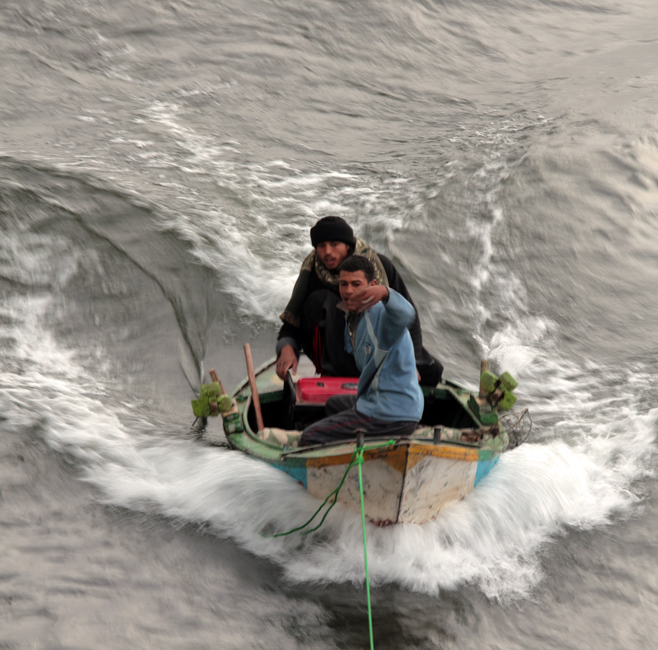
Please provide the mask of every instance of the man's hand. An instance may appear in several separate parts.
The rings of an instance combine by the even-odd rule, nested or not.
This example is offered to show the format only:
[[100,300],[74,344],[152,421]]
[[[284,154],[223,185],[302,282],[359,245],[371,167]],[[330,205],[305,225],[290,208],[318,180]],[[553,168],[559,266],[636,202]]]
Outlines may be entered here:
[[362,312],[369,309],[377,303],[388,298],[389,294],[388,289],[382,285],[373,285],[367,287],[353,296],[352,302],[358,306],[354,311]]
[[290,345],[285,345],[282,349],[276,365],[276,374],[283,380],[285,380],[287,371],[292,368],[293,375],[297,373],[298,359],[292,346]]

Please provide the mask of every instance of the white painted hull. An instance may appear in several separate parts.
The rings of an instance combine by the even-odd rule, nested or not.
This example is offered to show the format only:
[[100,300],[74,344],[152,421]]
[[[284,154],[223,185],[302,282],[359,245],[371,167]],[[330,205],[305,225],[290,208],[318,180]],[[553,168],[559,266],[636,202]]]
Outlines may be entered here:
[[[410,442],[389,449],[366,452],[363,467],[365,515],[376,524],[409,523],[421,524],[431,519],[444,509],[465,497],[496,462],[498,456],[486,451],[483,455],[479,450],[454,445]],[[351,455],[347,454],[307,460],[306,481],[308,493],[322,500],[338,486],[347,468]],[[352,467],[340,491],[338,499],[352,509],[360,511],[360,499],[357,467]]]

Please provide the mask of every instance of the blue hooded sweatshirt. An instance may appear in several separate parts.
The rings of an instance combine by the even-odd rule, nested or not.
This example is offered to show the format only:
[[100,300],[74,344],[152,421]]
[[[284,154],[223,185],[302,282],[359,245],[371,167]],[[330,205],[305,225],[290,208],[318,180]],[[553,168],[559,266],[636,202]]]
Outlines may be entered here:
[[346,324],[345,333],[346,350],[353,353],[360,375],[358,385],[356,409],[359,413],[382,421],[420,421],[423,412],[424,398],[418,382],[413,344],[408,327],[415,321],[415,309],[401,294],[389,288],[389,300],[379,302],[361,315],[356,326],[354,347]]

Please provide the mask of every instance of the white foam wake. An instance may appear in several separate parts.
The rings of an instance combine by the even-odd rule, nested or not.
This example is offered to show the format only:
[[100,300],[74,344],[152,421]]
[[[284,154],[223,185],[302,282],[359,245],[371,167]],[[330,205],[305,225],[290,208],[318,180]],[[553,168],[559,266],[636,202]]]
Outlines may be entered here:
[[[424,526],[368,527],[370,570],[374,583],[393,583],[431,595],[469,582],[491,597],[523,597],[542,579],[539,551],[544,543],[569,528],[589,528],[607,523],[615,513],[628,513],[637,502],[633,483],[652,472],[657,412],[640,409],[634,395],[650,380],[638,374],[602,391],[599,374],[559,355],[552,340],[556,325],[525,311],[522,284],[496,255],[496,232],[505,221],[492,193],[490,219],[469,224],[471,236],[480,240],[481,256],[471,270],[472,310],[478,317],[474,332],[484,354],[517,376],[521,401],[531,409],[536,421],[534,441],[506,454],[496,468],[469,497]],[[290,580],[330,582],[363,580],[360,516],[337,505],[317,534],[266,539],[259,532],[288,530],[307,520],[319,504],[283,473],[235,452],[205,447],[185,438],[162,439],[158,422],[132,422],[76,361],[72,352],[61,349],[42,322],[51,298],[45,297],[16,297],[3,306],[0,330],[4,353],[0,361],[0,408],[4,429],[15,430],[38,423],[46,442],[78,463],[85,479],[97,486],[106,502],[210,526],[216,534],[230,537],[251,551],[279,563]],[[399,215],[386,205],[408,192],[403,178],[388,195],[385,187],[372,187],[358,175],[339,172],[311,175],[275,162],[261,169],[242,167],[237,171],[249,189],[246,213],[233,212],[222,205],[204,206],[176,219],[172,226],[193,243],[196,256],[217,269],[227,291],[232,291],[241,314],[273,321],[290,293],[299,262],[307,248],[308,225],[320,214],[358,204],[366,207],[359,228],[371,227],[370,219],[380,208],[391,217],[378,234],[383,240],[402,224]],[[44,267],[22,263],[30,258],[25,247],[4,255],[11,261],[0,269],[12,273],[12,280],[49,287],[54,276],[61,286],[75,269],[44,257]],[[199,148],[202,155],[187,162],[199,170],[215,168],[218,182],[228,188],[236,168],[209,154],[206,145],[183,131],[176,135],[192,152]]]
[[[11,430],[39,422],[46,442],[78,463],[85,479],[98,487],[105,502],[209,526],[215,534],[233,538],[244,547],[279,564],[291,581],[359,582],[364,578],[360,516],[338,505],[318,532],[305,537],[296,534],[276,539],[262,537],[260,531],[286,531],[305,521],[319,505],[294,480],[277,470],[234,451],[207,447],[185,438],[162,438],[158,424],[128,422],[120,409],[105,407],[103,391],[99,391],[68,350],[61,350],[40,321],[48,299],[14,299],[2,326],[2,335],[17,340],[0,373],[0,407],[6,418],[2,427]],[[467,583],[478,586],[488,597],[503,598],[525,596],[542,578],[538,551],[544,543],[568,528],[590,528],[608,522],[614,513],[626,512],[638,501],[632,490],[633,482],[650,471],[658,410],[640,415],[629,402],[614,421],[583,419],[580,434],[569,441],[554,439],[542,444],[527,444],[505,455],[494,470],[471,495],[430,523],[382,528],[367,525],[370,573],[375,584],[393,583],[429,595]]]
[[[638,500],[629,489],[630,483],[648,468],[639,469],[637,462],[652,444],[657,412],[636,419],[635,427],[623,441],[590,440],[573,447],[557,440],[545,445],[527,444],[504,456],[496,470],[468,497],[428,524],[379,528],[367,525],[370,576],[374,584],[394,583],[413,590],[431,594],[467,583],[477,585],[488,597],[505,598],[527,595],[543,576],[538,551],[546,541],[570,527],[587,529],[606,523],[614,512],[624,512]],[[155,510],[173,518],[209,524],[217,535],[232,537],[249,550],[278,562],[292,581],[361,582],[364,577],[361,523],[359,515],[337,505],[321,529],[305,538],[298,534],[276,539],[262,537],[259,531],[280,532],[296,527],[308,519],[319,504],[282,472],[237,453],[173,442],[142,448],[138,454],[140,463],[99,463],[87,477],[102,489],[109,502],[147,511]]]

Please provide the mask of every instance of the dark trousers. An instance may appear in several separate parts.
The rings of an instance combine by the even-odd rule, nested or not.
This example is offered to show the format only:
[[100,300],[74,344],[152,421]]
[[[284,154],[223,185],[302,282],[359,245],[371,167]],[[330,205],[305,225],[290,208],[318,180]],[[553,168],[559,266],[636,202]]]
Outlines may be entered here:
[[366,437],[374,437],[381,438],[410,436],[415,430],[418,423],[414,421],[400,421],[392,422],[380,420],[360,414],[356,409],[356,395],[339,395],[328,398],[325,409],[327,417],[307,427],[302,434],[300,441],[301,446],[330,443],[348,439],[355,439],[358,430],[363,432]]

